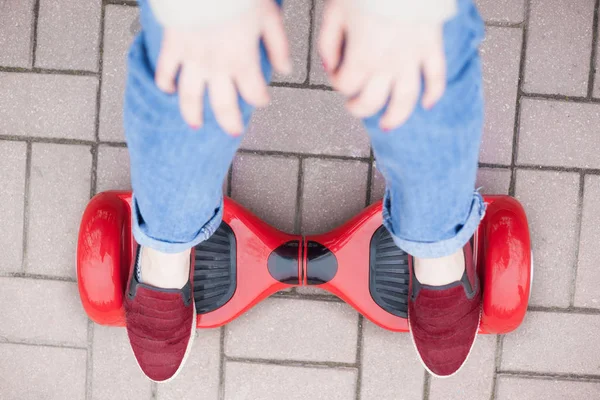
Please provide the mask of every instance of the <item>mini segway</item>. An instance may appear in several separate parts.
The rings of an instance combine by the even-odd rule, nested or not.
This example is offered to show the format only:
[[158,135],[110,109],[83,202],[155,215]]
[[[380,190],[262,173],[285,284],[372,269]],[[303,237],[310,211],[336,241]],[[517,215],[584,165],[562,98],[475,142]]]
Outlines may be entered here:
[[[374,204],[339,228],[321,235],[302,236],[283,233],[270,226],[229,198],[225,198],[222,224],[210,238],[195,247],[194,290],[198,328],[214,328],[228,323],[270,295],[289,287],[310,285],[324,289],[339,297],[377,325],[389,330],[402,332],[407,331],[407,305],[409,280],[408,255],[396,246],[388,231],[382,225],[382,202]],[[473,238],[477,267],[484,292],[480,333],[498,334],[512,331],[522,322],[528,306],[532,273],[532,261],[528,224],[524,210],[517,200],[508,196],[484,196],[488,209]],[[77,271],[80,296],[88,316],[98,324],[123,326],[125,322],[123,299],[129,271],[136,246],[131,231],[131,192],[108,191],[97,195],[90,201],[83,215],[78,238]]]

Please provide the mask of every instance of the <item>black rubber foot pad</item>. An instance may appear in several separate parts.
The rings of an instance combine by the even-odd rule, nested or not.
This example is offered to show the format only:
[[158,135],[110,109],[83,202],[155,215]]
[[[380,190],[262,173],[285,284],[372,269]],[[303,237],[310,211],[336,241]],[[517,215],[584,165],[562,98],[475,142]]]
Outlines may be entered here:
[[408,300],[409,278],[408,254],[396,246],[390,234],[386,228],[382,225],[374,234],[371,240],[370,251],[370,260],[369,283],[370,292],[373,299],[379,306],[388,312],[399,317],[407,318]]
[[197,245],[195,249],[194,292],[194,296],[197,314],[206,314],[219,308],[225,304],[232,298],[236,288],[236,241],[235,236],[231,228],[223,222],[214,234],[207,240]]

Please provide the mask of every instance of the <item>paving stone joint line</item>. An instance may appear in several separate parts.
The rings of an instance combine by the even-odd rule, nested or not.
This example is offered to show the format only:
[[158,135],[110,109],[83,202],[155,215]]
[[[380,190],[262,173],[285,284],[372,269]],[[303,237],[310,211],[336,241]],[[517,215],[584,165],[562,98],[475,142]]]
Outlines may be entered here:
[[27,143],[26,150],[26,167],[24,185],[24,195],[23,224],[23,229],[22,233],[23,238],[22,247],[22,254],[21,273],[26,275],[26,267],[28,252],[27,254],[28,244],[27,246],[28,238],[29,212],[29,200],[31,176],[32,150],[32,143]]
[[588,89],[587,96],[589,99],[593,98],[593,93],[594,91],[597,57],[598,26],[599,11],[600,5],[600,0],[595,0],[592,34],[592,41],[590,63],[588,81]]
[[65,342],[56,341],[52,342],[44,341],[31,340],[29,339],[25,340],[21,339],[11,338],[0,336],[0,344],[7,344],[28,346],[45,347],[57,348],[66,349],[72,349],[86,351],[88,350],[87,346],[76,346],[68,344]]
[[138,7],[138,4],[136,0],[102,0],[104,6],[105,5],[116,5],[130,7]]
[[30,51],[31,57],[31,67],[35,68],[37,48],[37,38],[38,22],[39,16],[40,0],[35,0],[34,2],[32,27],[31,38],[31,47]]
[[87,324],[87,346],[86,369],[86,399],[93,399],[93,349],[94,325],[93,321],[88,319]]
[[224,350],[225,346],[225,327],[220,327],[220,337],[219,341],[220,345],[219,358],[219,382],[218,397],[220,400],[224,400],[225,390],[225,382],[226,374],[225,367],[226,359]]
[[24,272],[0,272],[0,278],[11,278],[32,279],[37,280],[58,281],[75,283],[78,281],[75,279],[70,277],[35,274],[28,273]]
[[571,271],[571,283],[569,289],[569,306],[574,307],[576,293],[576,289],[580,248],[579,244],[581,240],[583,209],[585,185],[585,174],[580,173],[579,180],[579,187],[576,219],[574,241],[575,251],[573,263]]
[[588,315],[600,315],[600,308],[575,307],[570,307],[564,308],[558,307],[536,306],[528,306],[528,312],[532,311],[533,312],[539,312],[556,313],[565,314]]
[[316,0],[311,0],[311,6],[309,12],[309,26],[308,47],[306,65],[306,77],[304,83],[308,85],[310,83],[310,79],[312,62],[313,38],[314,30],[314,26],[316,7]]
[[496,396],[497,388],[498,374],[501,367],[502,356],[503,348],[504,335],[497,335],[496,342],[494,361],[494,372],[492,380],[491,395],[490,400],[495,400]]
[[226,354],[225,359],[228,362],[235,362],[249,364],[253,364],[272,365],[292,367],[311,368],[318,368],[323,369],[330,368],[352,370],[357,370],[359,366],[355,363],[323,361],[305,361],[281,359],[257,358],[237,357],[227,356]]
[[303,202],[304,175],[304,159],[299,157],[298,171],[297,182],[295,208],[296,206],[296,213],[294,221],[294,231],[298,233],[301,232],[302,226],[302,213],[304,205]]
[[362,365],[363,343],[363,337],[364,333],[363,330],[364,323],[363,325],[364,317],[359,314],[357,321],[358,326],[357,329],[356,354],[356,359],[355,363],[357,367],[358,371],[356,375],[355,392],[355,400],[361,400],[362,377],[363,371]]
[[94,71],[79,70],[67,69],[57,69],[34,67],[28,68],[22,67],[18,67],[0,66],[0,72],[15,73],[37,74],[46,75],[54,75],[77,76],[92,76],[99,77],[99,73]]
[[505,370],[501,370],[497,372],[499,376],[516,377],[526,379],[552,380],[556,380],[580,382],[587,382],[600,383],[600,375],[588,374],[575,374],[553,373],[544,373],[532,371],[523,371]]
[[422,400],[429,400],[431,387],[431,376],[428,372],[428,371],[424,369],[423,374],[424,372],[423,385],[423,393]]
[[515,108],[514,125],[512,147],[511,162],[510,166],[511,170],[511,177],[509,185],[509,195],[514,196],[515,194],[516,182],[516,171],[515,167],[517,162],[520,127],[521,109],[522,87],[524,80],[524,76],[525,68],[529,26],[530,16],[531,0],[526,0],[524,6],[524,19],[522,29],[521,48],[517,86],[517,94],[515,102]]

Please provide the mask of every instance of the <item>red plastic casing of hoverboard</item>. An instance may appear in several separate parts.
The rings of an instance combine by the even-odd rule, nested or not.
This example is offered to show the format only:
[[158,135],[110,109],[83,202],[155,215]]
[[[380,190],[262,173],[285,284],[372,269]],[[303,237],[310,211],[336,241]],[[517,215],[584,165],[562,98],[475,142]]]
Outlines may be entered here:
[[[370,286],[370,251],[374,234],[382,225],[381,202],[372,205],[342,226],[324,234],[305,236],[286,234],[268,225],[231,199],[224,198],[223,222],[230,228],[235,239],[235,282],[231,297],[218,308],[198,315],[197,328],[214,328],[228,323],[268,296],[286,288],[313,284],[336,295],[374,323],[388,330],[403,332],[408,330],[407,320],[386,310],[373,299]],[[517,200],[508,196],[484,196],[488,209],[475,235],[478,270],[484,292],[480,333],[507,333],[517,328],[524,318],[528,305],[532,267],[529,231],[525,212]],[[131,192],[112,191],[98,194],[90,201],[83,215],[78,239],[77,268],[79,292],[85,311],[92,320],[103,325],[124,326],[123,297],[136,244],[131,233]],[[328,253],[329,262],[311,263],[310,258],[315,252]]]

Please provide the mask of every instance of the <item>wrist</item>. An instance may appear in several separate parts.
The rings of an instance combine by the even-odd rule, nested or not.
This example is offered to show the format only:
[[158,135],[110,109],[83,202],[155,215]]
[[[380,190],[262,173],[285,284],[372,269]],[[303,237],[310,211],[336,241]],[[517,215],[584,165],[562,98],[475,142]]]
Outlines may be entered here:
[[202,28],[225,21],[245,12],[255,5],[256,0],[153,0],[149,0],[152,9],[158,21],[165,27],[181,29],[195,29]]
[[381,16],[397,19],[408,22],[421,23],[443,23],[456,15],[457,11],[457,5],[456,0],[345,0],[354,2],[355,6],[364,11],[372,13]]

